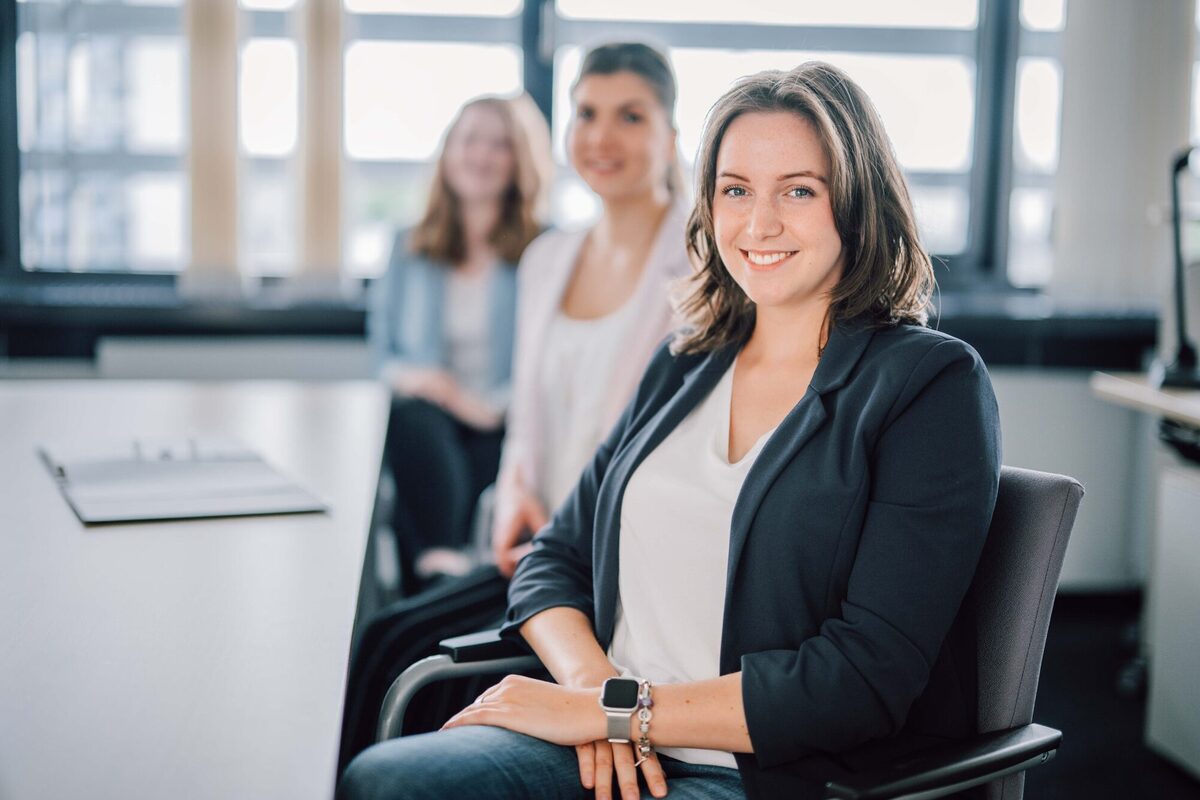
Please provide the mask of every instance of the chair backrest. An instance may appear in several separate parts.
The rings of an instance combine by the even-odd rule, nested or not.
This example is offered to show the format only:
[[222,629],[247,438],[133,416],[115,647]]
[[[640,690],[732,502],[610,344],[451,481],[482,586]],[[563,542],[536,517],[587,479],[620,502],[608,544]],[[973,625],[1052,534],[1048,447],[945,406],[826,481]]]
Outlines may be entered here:
[[[959,619],[975,629],[977,661],[977,726],[982,733],[1031,723],[1050,617],[1069,535],[1083,494],[1083,487],[1074,479],[1060,475],[1003,466],[997,500],[986,544]],[[988,785],[988,800],[1021,798],[1023,773]]]

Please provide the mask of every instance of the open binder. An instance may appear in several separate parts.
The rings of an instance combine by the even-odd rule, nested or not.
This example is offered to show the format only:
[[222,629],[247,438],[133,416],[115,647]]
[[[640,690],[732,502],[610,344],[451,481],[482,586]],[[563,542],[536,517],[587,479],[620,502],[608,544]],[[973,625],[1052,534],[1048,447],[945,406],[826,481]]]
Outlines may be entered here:
[[328,511],[326,505],[265,462],[257,453],[234,441],[213,439],[188,439],[180,441],[156,442],[143,440],[83,448],[69,445],[39,448],[39,454],[79,519],[87,524]]

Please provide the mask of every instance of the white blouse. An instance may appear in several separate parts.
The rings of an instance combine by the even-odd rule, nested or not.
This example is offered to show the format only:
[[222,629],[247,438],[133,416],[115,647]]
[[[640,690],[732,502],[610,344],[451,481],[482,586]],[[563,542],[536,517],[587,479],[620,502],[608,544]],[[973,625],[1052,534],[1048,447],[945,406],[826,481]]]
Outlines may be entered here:
[[[627,483],[621,508],[617,615],[609,657],[621,672],[657,683],[694,682],[718,677],[732,512],[745,478],[772,431],[765,433],[739,462],[727,460],[734,365],[730,367],[710,394],[642,461]],[[737,768],[732,753],[694,748],[660,748],[661,753],[687,762]]]
[[502,267],[494,260],[486,269],[468,275],[457,269],[450,271],[446,283],[444,321],[448,370],[458,383],[477,396],[486,396],[491,362],[490,320],[492,277],[495,270]]
[[539,395],[543,412],[542,427],[544,440],[551,445],[541,450],[537,473],[541,479],[536,487],[539,499],[548,513],[557,509],[573,489],[596,449],[607,433],[608,420],[603,408],[624,341],[623,332],[628,328],[635,304],[627,301],[614,311],[602,317],[584,320],[568,317],[560,309],[552,319],[548,328],[538,378]]
[[[527,248],[518,269],[517,333],[514,357],[512,401],[509,409],[498,486],[515,477],[542,498],[562,499],[566,491],[548,488],[539,471],[552,458],[546,454],[560,445],[543,426],[553,400],[542,396],[544,351],[557,339],[550,327],[558,320],[565,291],[575,270],[588,231],[563,232],[554,230],[544,233]],[[612,363],[599,387],[602,397],[593,429],[599,431],[589,446],[594,452],[632,397],[653,352],[676,323],[669,298],[672,281],[692,273],[686,249],[685,230],[690,204],[680,197],[662,222],[634,293],[622,307],[629,312],[619,329],[611,332],[621,357]],[[567,478],[555,478],[556,485],[574,487],[578,473]],[[558,502],[547,502],[547,513],[557,510]]]

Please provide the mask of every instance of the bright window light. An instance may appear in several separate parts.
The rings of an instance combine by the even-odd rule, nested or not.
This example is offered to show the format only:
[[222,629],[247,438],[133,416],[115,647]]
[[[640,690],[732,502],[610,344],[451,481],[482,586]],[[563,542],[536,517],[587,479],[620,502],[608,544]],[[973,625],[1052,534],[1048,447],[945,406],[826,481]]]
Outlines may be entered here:
[[39,96],[37,91],[36,46],[36,34],[25,32],[19,35],[16,42],[18,125],[18,137],[20,150],[27,152],[34,147],[37,139],[37,123]]
[[680,83],[678,114],[683,152],[690,158],[697,150],[704,116],[715,100],[737,78],[770,68],[787,69],[812,58],[826,61],[846,71],[862,87],[874,102],[904,169],[955,172],[970,168],[974,109],[974,63],[958,57],[762,51],[728,51],[677,49],[672,52]]
[[423,161],[431,157],[454,114],[466,100],[481,94],[511,94],[521,89],[521,51],[516,46],[445,43],[356,41],[347,47],[345,58],[344,98],[346,151],[350,158]]
[[126,183],[128,261],[132,269],[153,269],[176,264],[184,258],[185,180],[181,173],[141,173],[130,176]]
[[240,0],[240,7],[250,10],[264,10],[273,11],[288,10],[294,8],[297,4],[296,0]]
[[923,244],[931,253],[950,254],[962,252],[966,245],[969,199],[965,188],[912,185],[910,189],[917,223]]
[[1053,191],[1043,188],[1014,188],[1011,194],[1010,203],[1010,230],[1007,274],[1010,282],[1016,287],[1033,287],[1045,285],[1051,277],[1053,264],[1052,229]]
[[849,26],[970,29],[977,26],[979,6],[975,0],[924,0],[918,3],[905,3],[892,0],[858,0],[846,3],[834,3],[823,0],[743,0],[737,3],[726,0],[691,0],[687,3],[676,0],[557,0],[557,10],[562,17],[582,19],[637,20],[680,22],[756,23],[774,25]]
[[242,194],[243,202],[239,204],[239,260],[245,273],[278,275],[294,272],[297,261],[298,242],[296,181],[293,174],[263,169],[255,169],[252,164],[244,174]]
[[1018,62],[1015,115],[1016,123],[1018,168],[1025,171],[1053,174],[1057,167],[1059,136],[1059,113],[1061,105],[1061,66],[1057,61],[1043,58],[1021,58]]
[[[669,52],[680,84],[676,112],[681,151],[688,162],[694,162],[705,116],[713,103],[736,79],[767,69],[787,69],[809,59],[818,58],[846,70],[865,90],[876,105],[903,167],[911,170],[957,172],[970,168],[974,109],[974,64],[958,57],[769,51],[728,51],[692,48],[674,48]],[[555,106],[556,152],[560,163],[563,159],[562,143],[569,116],[569,89],[579,68],[580,48],[562,48],[556,66]]]
[[346,11],[365,14],[374,13],[469,16],[511,16],[521,12],[523,5],[522,0],[345,0]]
[[1020,10],[1021,24],[1027,29],[1037,31],[1062,31],[1065,25],[1066,0],[1022,0]]
[[254,156],[286,156],[296,148],[298,133],[298,60],[296,44],[291,39],[250,39],[242,49],[239,77],[239,128],[242,147],[247,154]]
[[178,37],[138,37],[130,41],[126,56],[126,145],[133,152],[181,152],[185,142],[184,122],[185,60],[183,40]]

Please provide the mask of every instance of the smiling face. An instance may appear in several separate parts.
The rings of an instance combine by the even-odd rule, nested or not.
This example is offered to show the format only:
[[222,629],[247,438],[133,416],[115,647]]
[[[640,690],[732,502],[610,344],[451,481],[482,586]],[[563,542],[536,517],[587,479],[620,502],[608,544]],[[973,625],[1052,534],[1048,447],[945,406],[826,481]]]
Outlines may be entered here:
[[499,111],[485,104],[477,104],[464,109],[461,117],[447,138],[443,160],[445,180],[451,191],[463,202],[498,201],[514,180],[515,160],[513,145],[507,123]]
[[627,199],[665,187],[675,148],[675,133],[652,88],[644,79],[629,70],[609,74],[590,74],[580,80],[573,94],[574,115],[567,134],[567,151],[572,164],[589,187],[607,201]]
[[842,243],[835,224],[830,197],[830,162],[811,122],[798,114],[782,111],[743,113],[731,122],[722,138],[716,162],[716,180],[712,206],[714,236],[719,254],[729,274],[759,310],[777,307],[803,307],[816,303],[827,304],[843,268]]

